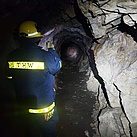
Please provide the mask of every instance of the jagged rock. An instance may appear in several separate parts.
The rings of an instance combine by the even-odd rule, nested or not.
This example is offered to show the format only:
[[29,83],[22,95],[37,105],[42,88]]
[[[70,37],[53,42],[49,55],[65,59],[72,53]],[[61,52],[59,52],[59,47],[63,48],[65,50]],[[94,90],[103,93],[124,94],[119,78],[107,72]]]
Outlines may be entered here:
[[133,135],[135,137],[136,137],[137,133],[137,129],[136,131],[137,127],[137,123],[132,123],[131,127],[132,125]]
[[[100,131],[101,136],[106,137],[114,136],[115,137],[120,137],[123,133],[117,132],[119,128],[115,126],[113,114],[117,112],[116,108],[120,108],[123,112],[123,116],[121,119],[122,125],[117,126],[124,127],[124,131],[126,135],[131,137],[133,136],[137,136],[136,130],[137,126],[137,119],[136,115],[137,111],[137,100],[136,102],[137,94],[137,51],[137,43],[133,40],[136,40],[136,36],[131,35],[133,29],[136,29],[137,15],[136,17],[137,11],[137,1],[129,0],[131,1],[117,0],[109,0],[101,1],[103,0],[91,1],[83,1],[77,0],[80,8],[85,17],[88,19],[92,27],[92,32],[94,37],[99,39],[99,44],[95,43],[93,47],[95,58],[96,66],[98,70],[100,77],[103,78],[111,106],[113,107],[113,111],[107,108],[105,109],[105,113],[101,113],[99,119],[105,122],[109,121],[111,123],[107,124],[99,123]],[[99,109],[106,107],[107,103],[100,85],[94,77],[92,71],[90,75],[89,81],[87,81],[87,88],[93,92],[97,93],[97,96],[99,104]],[[121,25],[126,25],[124,24],[128,25],[120,32],[116,29]],[[126,29],[131,29],[130,34]],[[117,117],[114,119],[118,121]],[[127,32],[127,34],[121,32]],[[133,35],[137,35],[136,33]]]
[[131,26],[135,25],[137,21],[137,1],[129,0],[128,1],[122,0],[106,0],[104,1],[100,0],[94,1],[94,4],[92,1],[88,1],[84,2],[84,3],[79,0],[77,0],[79,4],[80,9],[81,7],[82,12],[89,20],[93,30],[93,36],[94,34],[95,38],[99,38],[103,36],[107,33],[111,31],[115,28],[121,23],[121,19],[123,19],[125,23]]
[[126,133],[124,127],[123,128],[122,123],[120,117],[121,116],[123,112],[122,113],[121,108],[109,109],[111,108],[107,108],[103,109],[99,118],[100,125],[99,126],[99,130],[101,134],[101,137],[126,137]]
[[[124,107],[124,110],[130,122],[133,123],[137,122],[136,114],[137,112],[136,105],[137,107],[137,100],[136,102],[137,94],[136,90],[137,88],[137,59],[137,44],[130,36],[125,34],[118,31],[114,31],[116,32],[109,34],[109,37],[103,45],[99,45],[102,47],[96,54],[95,58],[97,67],[99,74],[103,79],[104,80],[107,91],[109,98],[110,101],[113,108],[120,107]],[[98,88],[99,84],[98,83],[93,76],[94,75],[91,75],[89,81],[87,82],[89,90],[93,90],[97,92],[98,92]],[[101,88],[99,94],[100,107],[103,108],[106,104],[105,99],[101,90]],[[96,51],[96,48],[94,48],[94,51]],[[104,137],[108,137],[110,136],[106,136]]]

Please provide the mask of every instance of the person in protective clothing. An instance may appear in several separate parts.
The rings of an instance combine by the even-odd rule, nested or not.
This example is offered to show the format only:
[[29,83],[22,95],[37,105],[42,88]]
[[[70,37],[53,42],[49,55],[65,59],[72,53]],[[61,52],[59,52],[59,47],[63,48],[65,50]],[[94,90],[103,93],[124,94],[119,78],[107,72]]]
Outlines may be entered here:
[[58,120],[58,116],[55,104],[55,100],[54,81],[54,75],[60,70],[61,66],[61,60],[58,55],[54,50],[52,42],[47,42],[47,46],[48,50],[47,51],[43,50],[38,45],[42,37],[41,32],[38,32],[37,25],[34,21],[25,21],[20,25],[19,29],[20,43],[20,47],[11,52],[8,56],[7,59],[6,76],[10,79],[12,79],[13,85],[15,89],[17,103],[19,107],[20,113],[19,118],[22,129],[25,137],[56,137],[56,124]]

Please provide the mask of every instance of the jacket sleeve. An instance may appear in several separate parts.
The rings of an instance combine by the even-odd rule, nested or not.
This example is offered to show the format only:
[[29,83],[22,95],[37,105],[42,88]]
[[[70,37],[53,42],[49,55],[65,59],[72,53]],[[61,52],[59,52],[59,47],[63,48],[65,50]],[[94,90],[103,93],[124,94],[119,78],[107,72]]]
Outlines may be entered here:
[[62,62],[58,55],[55,51],[56,50],[50,49],[49,49],[46,54],[46,57],[45,57],[47,68],[48,68],[50,73],[54,75],[55,74],[60,70],[62,66]]

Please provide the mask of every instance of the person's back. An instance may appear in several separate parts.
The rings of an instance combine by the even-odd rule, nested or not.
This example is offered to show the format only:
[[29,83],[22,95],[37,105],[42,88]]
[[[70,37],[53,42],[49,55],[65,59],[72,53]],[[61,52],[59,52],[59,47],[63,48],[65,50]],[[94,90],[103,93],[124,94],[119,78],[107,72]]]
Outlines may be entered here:
[[[12,78],[13,83],[15,90],[17,101],[20,106],[21,110],[22,111],[26,111],[26,113],[34,114],[34,117],[38,115],[39,119],[38,120],[37,118],[38,122],[31,120],[33,124],[37,123],[38,124],[33,126],[29,122],[30,126],[27,128],[34,130],[39,128],[43,131],[42,129],[46,130],[40,134],[44,136],[51,136],[49,137],[55,136],[55,134],[53,130],[50,134],[51,127],[54,127],[54,130],[55,130],[55,125],[53,121],[56,123],[57,119],[58,119],[56,110],[55,105],[54,78],[54,75],[60,70],[61,66],[61,61],[56,52],[51,48],[50,48],[46,51],[42,50],[36,43],[40,40],[41,36],[42,35],[38,32],[33,38],[32,35],[36,33],[34,32],[33,32],[30,38],[21,38],[21,44],[20,48],[17,49],[10,53],[7,59],[8,64],[6,73],[8,77]],[[33,132],[34,133],[30,132],[33,137],[34,135],[38,137],[37,133],[33,131]],[[30,23],[35,24],[35,23],[30,21],[25,23],[29,23],[29,27],[30,27]],[[29,117],[33,118],[33,115],[29,115]],[[28,132],[28,136],[32,136],[29,134]],[[23,123],[27,124],[25,121]],[[47,126],[45,129],[43,127]],[[40,125],[39,127],[37,126]]]

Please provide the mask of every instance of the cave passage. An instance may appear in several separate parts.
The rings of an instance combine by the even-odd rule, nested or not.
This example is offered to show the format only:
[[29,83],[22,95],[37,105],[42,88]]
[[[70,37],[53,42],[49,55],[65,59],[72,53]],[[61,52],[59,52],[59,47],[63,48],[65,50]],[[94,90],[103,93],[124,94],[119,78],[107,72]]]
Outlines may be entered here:
[[92,137],[94,132],[95,134],[95,132],[92,128],[92,124],[94,123],[92,118],[94,105],[95,103],[95,99],[94,95],[91,94],[93,93],[87,90],[86,82],[88,79],[88,77],[85,72],[79,72],[78,67],[75,65],[70,64],[66,63],[58,75],[57,80],[58,89],[57,92],[57,96],[56,100],[57,104],[57,108],[59,115],[60,119],[57,127],[58,131],[58,137],[84,137],[88,134]]
[[93,128],[94,121],[92,117],[95,103],[95,97],[92,93],[92,92],[87,90],[87,86],[86,81],[87,81],[89,77],[88,72],[89,64],[87,50],[91,45],[90,45],[92,40],[88,37],[82,34],[79,30],[72,29],[68,28],[70,29],[65,29],[60,33],[57,36],[58,39],[56,39],[56,36],[54,37],[55,43],[56,48],[63,62],[63,66],[56,78],[57,88],[57,107],[60,119],[59,121],[57,131],[58,129],[58,137],[84,137],[89,135],[92,136],[95,132]]
[[[56,49],[61,58],[63,62],[63,67],[60,72],[57,78],[58,89],[57,100],[58,107],[59,111],[60,119],[58,130],[59,137],[64,137],[62,136],[68,137],[73,136],[77,137],[92,136],[96,132],[92,129],[94,128],[88,125],[90,125],[94,124],[94,122],[92,118],[93,108],[95,104],[95,96],[91,94],[93,92],[89,92],[86,88],[86,81],[88,80],[88,76],[85,74],[87,73],[89,68],[91,68],[95,78],[97,79],[100,84],[106,100],[107,105],[111,107],[103,79],[99,76],[94,57],[94,53],[91,49],[92,45],[92,39],[78,30],[73,28],[64,28],[59,34],[54,36],[55,44]],[[59,107],[62,106],[62,108]],[[66,118],[67,115],[67,120]],[[75,132],[70,132],[73,131]]]

